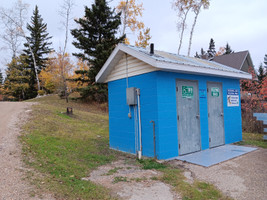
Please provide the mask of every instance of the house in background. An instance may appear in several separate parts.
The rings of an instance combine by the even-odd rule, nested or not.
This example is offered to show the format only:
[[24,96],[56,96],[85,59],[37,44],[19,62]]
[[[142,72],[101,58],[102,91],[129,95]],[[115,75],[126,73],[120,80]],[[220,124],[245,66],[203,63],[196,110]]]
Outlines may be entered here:
[[[254,71],[254,75],[252,78],[253,80],[257,80],[256,72],[250,55],[249,51],[240,51],[242,52],[238,52],[224,55],[219,56],[215,56],[212,60],[212,61],[225,65],[232,67],[239,70],[253,74]],[[246,91],[242,90],[241,93],[241,97],[243,101],[247,98],[249,98],[252,96],[256,96],[259,94],[255,93],[257,91]]]
[[251,57],[249,53],[249,51],[240,51],[242,52],[238,52],[224,55],[219,56],[215,56],[212,60],[212,61],[228,66],[232,67],[238,70],[243,70],[241,71],[248,72],[249,70],[249,66],[253,68],[254,70],[254,68]]
[[245,72],[215,62],[173,54],[161,51],[154,51],[154,45],[151,45],[150,50],[123,44],[119,44],[114,50],[96,77],[97,83],[108,83],[109,107],[109,128],[110,148],[134,154],[142,155],[159,159],[170,159],[182,155],[222,145],[242,141],[241,111],[240,100],[240,79],[251,79],[251,75]]

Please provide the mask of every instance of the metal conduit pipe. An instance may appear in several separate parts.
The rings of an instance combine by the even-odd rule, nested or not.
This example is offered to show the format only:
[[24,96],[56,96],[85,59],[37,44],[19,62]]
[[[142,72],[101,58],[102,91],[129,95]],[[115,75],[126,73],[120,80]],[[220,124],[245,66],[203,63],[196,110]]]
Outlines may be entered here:
[[137,93],[137,97],[138,111],[139,128],[139,148],[138,155],[138,159],[141,159],[142,157],[142,139],[141,124],[141,118],[140,103],[140,89],[136,89]]
[[156,152],[156,141],[155,128],[155,121],[152,120],[149,122],[153,124],[153,136],[154,150],[154,159],[157,159]]

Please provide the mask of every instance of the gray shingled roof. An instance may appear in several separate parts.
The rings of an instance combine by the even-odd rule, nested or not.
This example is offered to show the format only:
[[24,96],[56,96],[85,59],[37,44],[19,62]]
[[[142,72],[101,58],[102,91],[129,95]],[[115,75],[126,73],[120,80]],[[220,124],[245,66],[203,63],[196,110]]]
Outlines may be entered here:
[[[248,57],[249,53],[248,51],[240,51],[242,52],[238,52],[224,55],[219,56],[215,56],[212,60],[218,63],[232,67],[236,69],[241,70],[246,58]],[[251,63],[251,60],[250,61]],[[252,63],[251,64],[252,66]]]

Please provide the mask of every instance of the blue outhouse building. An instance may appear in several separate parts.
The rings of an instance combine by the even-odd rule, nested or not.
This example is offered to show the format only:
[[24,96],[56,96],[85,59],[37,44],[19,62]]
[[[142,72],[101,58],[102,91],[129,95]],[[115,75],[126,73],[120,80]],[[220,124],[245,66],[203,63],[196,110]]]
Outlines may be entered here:
[[240,79],[251,79],[251,75],[247,73],[215,62],[158,51],[154,51],[154,45],[151,45],[150,49],[146,49],[123,44],[119,44],[114,50],[96,77],[96,81],[100,83],[108,83],[109,107],[109,128],[110,148],[131,153],[159,159],[170,159],[179,156],[226,144],[237,142],[242,140],[241,110],[240,99]]

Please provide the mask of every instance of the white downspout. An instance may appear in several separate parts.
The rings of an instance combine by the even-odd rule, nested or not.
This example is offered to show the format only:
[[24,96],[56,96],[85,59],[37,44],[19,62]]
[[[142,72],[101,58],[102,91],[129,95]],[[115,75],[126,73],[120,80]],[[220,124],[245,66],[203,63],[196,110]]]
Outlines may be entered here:
[[137,98],[138,108],[138,112],[139,128],[139,148],[138,155],[138,159],[141,159],[142,157],[142,140],[141,125],[141,120],[140,105],[140,89],[136,89],[137,93]]

